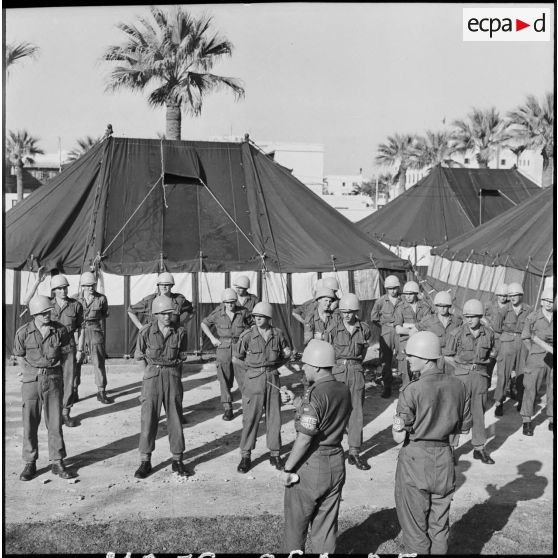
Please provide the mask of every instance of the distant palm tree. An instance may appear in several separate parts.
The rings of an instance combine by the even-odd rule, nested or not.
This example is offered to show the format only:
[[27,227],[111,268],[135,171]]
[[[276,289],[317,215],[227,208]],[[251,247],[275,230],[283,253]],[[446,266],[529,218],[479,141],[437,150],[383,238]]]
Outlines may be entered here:
[[39,47],[27,42],[23,42],[19,43],[14,43],[6,44],[5,57],[5,63],[8,76],[9,74],[9,69],[15,63],[25,58],[34,58],[38,55]]
[[123,44],[109,47],[103,56],[104,60],[121,62],[112,70],[107,87],[108,91],[126,88],[136,91],[144,91],[150,83],[158,86],[148,95],[148,103],[153,106],[166,106],[166,139],[180,139],[182,112],[196,116],[200,116],[204,97],[210,92],[223,88],[231,89],[237,99],[244,96],[244,90],[239,80],[210,73],[215,63],[225,56],[231,56],[233,45],[227,40],[219,37],[211,31],[212,18],[207,16],[196,19],[179,6],[174,6],[167,12],[152,6],[150,10],[154,23],[142,18],[138,20],[139,25],[120,23],[116,26],[126,35]]
[[7,158],[14,167],[16,175],[17,195],[17,200],[20,201],[23,199],[23,167],[27,164],[33,164],[35,155],[44,154],[44,151],[37,145],[38,139],[30,135],[24,129],[16,132],[9,130],[6,145]]
[[416,167],[415,153],[416,139],[416,135],[404,134],[394,134],[393,136],[389,136],[386,143],[383,143],[378,146],[377,154],[375,160],[377,164],[395,167],[395,174],[394,179],[398,185],[396,189],[395,197],[405,192],[406,179],[407,169]]
[[451,146],[454,151],[463,154],[469,152],[473,153],[480,168],[488,168],[488,164],[497,154],[498,149],[510,139],[507,121],[501,118],[495,108],[484,110],[473,108],[465,120],[457,120],[453,122],[454,129],[452,136]]
[[100,138],[94,138],[88,135],[87,137],[81,138],[77,140],[77,146],[68,153],[66,160],[67,163],[72,162],[78,159],[86,153],[96,144],[100,141]]
[[417,167],[429,170],[436,165],[441,164],[451,167],[461,165],[450,157],[455,151],[451,144],[450,134],[444,131],[440,132],[434,132],[428,129],[424,136],[418,136],[413,147],[413,153],[414,163]]
[[551,91],[545,95],[541,102],[533,95],[528,95],[524,104],[507,113],[510,128],[519,143],[526,149],[539,150],[543,160],[543,186],[552,185],[554,165],[553,151],[554,147],[554,95]]

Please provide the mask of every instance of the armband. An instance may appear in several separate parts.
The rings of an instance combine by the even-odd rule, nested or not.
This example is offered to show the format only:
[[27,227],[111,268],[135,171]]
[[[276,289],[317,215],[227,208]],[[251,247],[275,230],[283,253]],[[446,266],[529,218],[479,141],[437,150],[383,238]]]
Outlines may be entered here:
[[397,415],[394,415],[393,420],[393,431],[399,432],[403,430],[404,430],[404,422],[402,418]]

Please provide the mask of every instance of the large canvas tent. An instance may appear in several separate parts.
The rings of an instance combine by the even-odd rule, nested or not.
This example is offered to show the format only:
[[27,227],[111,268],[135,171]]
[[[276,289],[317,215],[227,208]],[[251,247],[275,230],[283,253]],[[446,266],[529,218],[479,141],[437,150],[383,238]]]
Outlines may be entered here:
[[356,224],[365,233],[389,246],[411,248],[424,253],[425,249],[443,244],[461,235],[490,220],[525,200],[541,189],[536,184],[525,177],[517,170],[447,168],[437,164],[421,181],[380,209]]
[[[219,301],[220,290],[230,283],[230,272],[252,272],[254,288],[260,296],[278,304],[278,324],[290,329],[290,305],[300,303],[299,296],[309,298],[312,285],[322,272],[337,275],[347,290],[354,289],[364,300],[373,300],[379,293],[380,274],[405,272],[407,264],[361,231],[302,184],[286,169],[279,165],[248,141],[237,143],[108,138],[91,149],[88,153],[7,213],[5,264],[7,268],[29,272],[41,266],[73,276],[92,266],[100,270],[109,302],[121,293],[116,305],[124,308],[112,309],[108,329],[124,340],[108,352],[127,355],[134,337],[124,311],[126,305],[153,291],[156,272],[163,268],[177,274],[177,289],[194,300],[201,316]],[[13,302],[16,307],[25,294],[25,286],[14,291]],[[32,280],[24,275],[23,284]]]
[[466,299],[475,296],[485,301],[491,298],[495,287],[502,283],[518,282],[523,283],[526,303],[535,304],[545,281],[552,285],[554,257],[553,251],[554,241],[554,197],[553,188],[545,188],[529,199],[469,233],[462,235],[447,243],[432,249],[434,260],[429,269],[429,283],[437,290],[451,288],[457,299],[458,306]]

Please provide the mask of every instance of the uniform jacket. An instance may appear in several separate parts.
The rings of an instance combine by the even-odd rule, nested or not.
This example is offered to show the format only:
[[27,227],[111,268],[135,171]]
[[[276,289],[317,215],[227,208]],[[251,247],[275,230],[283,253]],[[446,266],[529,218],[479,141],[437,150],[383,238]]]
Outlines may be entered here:
[[[241,335],[238,341],[234,346],[233,355],[237,358],[244,361],[247,367],[247,379],[264,372],[263,368],[271,368],[278,367],[284,360],[290,356],[291,352],[290,346],[283,333],[279,328],[270,327],[270,335],[267,341],[261,336],[256,325],[254,325],[249,329],[245,330]],[[255,370],[252,373],[250,369]]]
[[381,333],[384,334],[393,329],[395,324],[395,311],[403,302],[399,296],[395,305],[391,301],[389,295],[385,294],[375,301],[371,314],[371,321],[376,323],[381,326]]
[[208,327],[214,327],[221,344],[219,348],[230,348],[238,339],[242,332],[251,327],[252,323],[251,315],[247,308],[239,306],[235,306],[234,311],[234,316],[232,322],[226,312],[224,303],[222,303],[207,316],[203,321]]
[[520,312],[516,315],[511,303],[508,303],[505,307],[500,309],[496,318],[494,326],[494,331],[500,334],[500,343],[512,342],[520,338],[527,316],[532,312],[532,308],[528,305],[522,303]]
[[351,335],[345,326],[341,318],[335,322],[334,327],[327,331],[324,340],[332,344],[334,348],[336,359],[352,359],[362,361],[367,351],[371,335],[370,328],[366,323],[356,319],[355,329]]
[[[182,294],[170,292],[170,297],[175,308],[172,318],[172,322],[176,324],[183,323],[194,311],[192,303],[185,298]],[[152,304],[154,299],[160,295],[158,293],[154,293],[145,297],[135,304],[129,306],[128,311],[134,314],[144,323],[151,322],[154,318],[152,312]]]
[[[538,309],[527,316],[522,333],[521,338],[525,340],[530,340],[535,336],[554,347],[553,338],[554,340],[553,321],[553,314],[550,322],[545,318],[541,309]],[[546,354],[546,351],[541,347],[535,343],[532,342],[529,354]]]
[[403,326],[404,323],[416,324],[422,320],[425,317],[432,314],[432,307],[426,302],[422,300],[418,300],[416,304],[416,313],[411,304],[406,301],[402,300],[401,304],[397,305],[394,314],[394,325]]
[[424,317],[416,326],[418,331],[429,331],[435,333],[440,339],[441,347],[444,348],[446,341],[446,337],[449,332],[463,324],[462,318],[453,314],[449,314],[449,321],[447,327],[443,325],[437,314],[432,314]]
[[[452,331],[446,336],[446,344],[442,351],[443,355],[454,357],[456,364],[461,364],[465,366],[469,366],[475,364],[481,365],[482,369],[478,371],[483,375],[487,375],[485,368],[490,361],[490,354],[494,346],[494,334],[491,329],[482,325],[479,326],[479,336],[475,338],[467,324],[463,324]],[[460,371],[456,369],[455,373],[459,375]]]
[[247,293],[246,295],[246,299],[243,304],[240,304],[240,301],[237,303],[247,309],[250,313],[252,312],[255,306],[259,301],[258,297],[255,295],[251,293]]
[[62,308],[58,305],[56,297],[52,297],[51,300],[54,306],[51,312],[51,319],[62,324],[67,328],[70,335],[70,343],[72,347],[75,346],[74,332],[80,329],[83,323],[83,308],[81,304],[78,300],[68,297],[66,301],[66,305]]

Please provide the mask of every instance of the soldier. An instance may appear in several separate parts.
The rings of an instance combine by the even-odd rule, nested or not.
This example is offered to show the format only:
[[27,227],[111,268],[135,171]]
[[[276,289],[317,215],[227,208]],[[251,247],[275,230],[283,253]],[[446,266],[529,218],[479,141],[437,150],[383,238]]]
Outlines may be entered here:
[[[295,425],[297,436],[280,478],[286,486],[284,500],[285,525],[283,546],[285,553],[304,548],[308,528],[311,523],[311,536],[314,553],[334,553],[336,548],[338,514],[345,477],[345,465],[341,443],[351,410],[351,396],[347,386],[334,380],[331,369],[335,364],[335,356],[333,348],[329,343],[312,339],[307,345],[302,356],[305,372],[311,385],[307,390],[301,403],[296,412]],[[292,484],[294,473],[298,474],[300,482]]]
[[[228,288],[223,291],[221,297],[222,303],[208,316],[201,322],[201,328],[216,349],[217,369],[217,374],[220,386],[221,399],[224,409],[223,420],[228,421],[233,419],[232,399],[231,391],[235,377],[241,393],[243,388],[243,379],[244,371],[242,366],[232,362],[232,347],[237,342],[242,332],[251,327],[252,319],[249,311],[244,307],[237,305],[237,294],[234,289]],[[216,328],[217,338],[212,334],[211,327]]]
[[[183,328],[192,319],[194,311],[192,304],[180,293],[171,292],[175,282],[173,275],[167,272],[162,272],[157,279],[157,291],[143,298],[142,300],[128,308],[128,315],[133,323],[139,330],[153,319],[152,308],[152,304],[156,297],[161,296],[167,296],[172,300],[174,309],[171,319],[175,325],[181,325]],[[143,322],[139,319],[138,315],[143,318]]]
[[139,330],[134,358],[139,362],[143,373],[143,379],[140,399],[141,403],[141,429],[139,443],[139,448],[141,463],[134,476],[140,479],[146,478],[151,472],[151,455],[155,447],[155,443],[162,405],[165,409],[170,447],[172,455],[172,471],[181,476],[189,476],[194,474],[186,468],[183,462],[183,454],[185,447],[181,418],[182,414],[182,364],[187,358],[187,338],[185,330],[172,319],[172,315],[175,311],[175,306],[170,297],[162,295],[152,301],[151,312],[156,319]]
[[464,304],[463,311],[465,323],[448,333],[443,353],[446,358],[454,367],[456,377],[464,383],[471,401],[473,458],[481,460],[484,464],[495,464],[494,460],[485,451],[486,434],[484,415],[487,404],[488,382],[488,366],[494,345],[494,334],[489,328],[481,324],[481,319],[484,314],[484,308],[482,302],[476,299],[470,299]]
[[52,301],[47,297],[39,295],[29,301],[28,307],[32,320],[18,329],[15,335],[13,351],[19,365],[23,369],[22,378],[22,400],[23,444],[22,455],[25,465],[19,479],[23,481],[31,481],[36,474],[36,461],[38,457],[38,429],[43,408],[48,435],[48,447],[52,473],[66,479],[74,477],[63,464],[66,453],[62,429],[63,372],[61,366],[62,354],[70,352],[70,337],[67,328],[60,323],[51,321]]
[[393,379],[392,368],[394,364],[394,357],[397,353],[398,337],[395,332],[394,325],[394,316],[395,310],[402,301],[399,293],[400,283],[398,276],[391,275],[385,278],[384,287],[387,292],[375,301],[371,314],[371,321],[375,323],[381,328],[380,343],[380,356],[382,363],[382,376],[383,390],[381,395],[382,399],[391,397],[391,388]]
[[470,402],[467,390],[459,380],[442,372],[435,363],[441,355],[439,337],[431,332],[423,331],[412,336],[407,343],[406,352],[412,379],[400,392],[393,424],[393,436],[396,443],[404,442],[398,456],[395,480],[395,498],[397,515],[402,529],[405,552],[421,554],[446,554],[448,546],[450,504],[455,490],[455,471],[449,441],[450,436],[457,436],[461,433],[467,433],[471,426]]
[[[503,308],[507,306],[508,300],[508,284],[502,283],[495,289],[496,301],[486,305],[485,315],[481,321],[482,324],[487,326],[494,330],[494,328],[499,311]],[[500,342],[500,335],[495,332],[495,341],[494,356],[491,360],[488,368],[489,378],[492,378],[493,372],[499,352]],[[510,381],[510,393],[512,397],[515,397],[515,390],[514,381]]]
[[249,329],[243,332],[233,350],[233,363],[235,358],[245,363],[246,369],[242,394],[243,418],[243,426],[240,444],[241,460],[237,468],[238,472],[245,473],[251,468],[251,450],[255,447],[259,422],[265,408],[266,420],[266,436],[267,446],[270,451],[270,464],[280,470],[284,467],[280,457],[281,445],[280,430],[281,426],[280,407],[281,403],[279,374],[278,369],[291,355],[291,349],[282,331],[271,326],[272,308],[268,302],[259,302],[253,309],[252,314],[255,324]]
[[236,277],[233,281],[233,286],[238,296],[238,305],[239,305],[245,308],[250,312],[252,312],[255,306],[259,301],[257,296],[253,294],[248,292],[248,290],[250,287],[250,280],[247,276],[241,275]]
[[59,274],[51,278],[51,289],[53,306],[51,317],[55,322],[59,322],[67,328],[69,335],[69,351],[61,355],[61,365],[63,372],[63,385],[62,414],[63,424],[68,427],[77,427],[79,423],[70,417],[70,410],[73,404],[73,389],[75,380],[77,361],[82,359],[82,352],[76,352],[76,336],[79,340],[83,319],[83,309],[80,302],[67,296],[69,283],[65,275]]
[[494,397],[495,401],[495,416],[503,416],[503,403],[509,390],[512,371],[515,371],[516,379],[515,385],[518,399],[518,410],[520,410],[523,392],[523,371],[527,354],[527,350],[521,339],[521,335],[528,315],[532,312],[532,308],[522,302],[523,294],[523,289],[520,283],[510,283],[508,287],[508,297],[510,302],[498,312],[494,326],[494,332],[500,335],[500,343],[496,369],[497,381]]
[[334,277],[326,277],[317,281],[316,284],[313,297],[294,309],[292,312],[292,316],[300,323],[304,326],[306,318],[313,313],[317,305],[315,297],[315,293],[323,288],[330,289],[335,293],[335,301],[329,306],[332,311],[336,309],[338,305],[338,300],[337,292],[339,289],[339,283]]
[[97,400],[104,404],[110,404],[115,401],[106,395],[107,377],[105,363],[105,340],[104,321],[108,316],[108,303],[105,295],[98,293],[95,288],[97,281],[93,273],[85,271],[80,277],[81,294],[76,298],[83,308],[83,316],[84,320],[78,341],[77,354],[78,362],[76,369],[73,398],[74,403],[79,401],[78,387],[81,382],[81,354],[87,353],[91,358],[94,370],[97,389]]
[[524,374],[524,389],[521,410],[523,425],[523,434],[527,436],[533,436],[533,430],[531,419],[534,412],[534,403],[537,395],[541,390],[543,383],[546,383],[546,413],[549,420],[548,429],[554,432],[553,417],[554,406],[553,401],[553,337],[554,333],[553,324],[553,293],[552,288],[544,289],[541,298],[541,308],[527,316],[522,334],[522,339],[528,351]]
[[333,290],[326,288],[322,288],[316,291],[315,297],[316,305],[314,309],[306,318],[304,324],[304,342],[305,346],[311,339],[319,339],[323,340],[325,332],[332,323],[333,317],[331,307],[332,303],[336,300],[335,294]]
[[402,386],[405,386],[409,381],[405,351],[406,342],[410,336],[417,332],[416,324],[424,318],[432,313],[432,308],[425,300],[419,300],[420,289],[418,284],[413,281],[408,281],[403,288],[403,301],[396,309],[394,313],[394,319],[395,331],[399,338],[399,342],[397,358],[398,364],[398,370],[402,380]]
[[360,321],[357,316],[360,308],[360,301],[354,293],[346,293],[339,302],[339,311],[343,319],[336,321],[334,327],[328,330],[324,340],[332,344],[335,352],[336,363],[332,371],[335,379],[344,383],[348,386],[351,394],[352,411],[348,423],[348,432],[349,450],[348,463],[355,466],[361,470],[369,470],[371,466],[360,457],[360,448],[362,444],[363,416],[363,407],[365,392],[365,384],[364,371],[362,363],[368,347],[371,335],[369,326],[365,323]]

